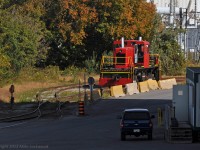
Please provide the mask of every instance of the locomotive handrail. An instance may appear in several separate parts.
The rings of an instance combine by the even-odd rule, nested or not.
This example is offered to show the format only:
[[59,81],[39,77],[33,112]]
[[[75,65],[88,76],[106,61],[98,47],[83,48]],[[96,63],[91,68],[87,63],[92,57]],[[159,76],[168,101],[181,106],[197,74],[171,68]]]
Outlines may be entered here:
[[[131,67],[133,63],[132,58],[133,57],[120,57],[106,56],[102,56],[101,67],[100,66],[101,70],[105,64],[108,65],[129,65],[129,67]],[[127,60],[129,61],[127,62],[121,63],[117,62],[118,57],[119,58],[123,58]],[[108,60],[110,61],[106,61],[106,59]],[[116,61],[113,61],[114,60]]]
[[[152,63],[153,63],[154,66],[158,66],[160,61],[159,59],[160,55],[158,54],[150,54],[149,57],[150,55],[150,60],[148,60]],[[154,57],[154,59],[151,59],[151,57]]]

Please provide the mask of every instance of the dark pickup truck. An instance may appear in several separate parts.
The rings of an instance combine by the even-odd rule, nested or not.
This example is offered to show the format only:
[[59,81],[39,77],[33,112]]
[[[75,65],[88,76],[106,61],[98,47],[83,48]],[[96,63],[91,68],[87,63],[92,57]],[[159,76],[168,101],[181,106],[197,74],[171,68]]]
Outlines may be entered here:
[[154,115],[150,116],[148,109],[138,108],[140,109],[136,108],[138,109],[126,109],[124,110],[122,115],[120,124],[121,132],[121,139],[122,141],[126,140],[126,135],[134,135],[137,137],[139,137],[141,135],[147,135],[149,140],[152,140],[152,136],[153,124],[151,120],[152,118],[156,118],[155,117]]

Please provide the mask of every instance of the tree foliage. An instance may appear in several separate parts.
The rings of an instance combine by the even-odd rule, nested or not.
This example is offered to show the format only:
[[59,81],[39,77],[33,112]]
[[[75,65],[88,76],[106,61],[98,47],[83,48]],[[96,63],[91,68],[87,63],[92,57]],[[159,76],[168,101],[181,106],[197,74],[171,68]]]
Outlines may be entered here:
[[45,46],[46,36],[48,32],[46,31],[45,24],[37,18],[34,18],[28,14],[24,13],[25,11],[24,7],[14,4],[9,7],[10,8],[2,9],[1,8],[0,15],[0,48],[2,52],[4,52],[5,55],[9,57],[10,63],[10,69],[16,72],[27,66],[32,66],[36,64],[46,57],[46,50],[47,50]]
[[[136,0],[125,0],[127,1],[119,0],[100,0],[102,1],[96,0],[93,1],[89,0],[81,0],[77,1],[67,0],[53,0],[51,4],[46,17],[49,29],[54,33],[54,41],[52,41],[51,49],[48,56],[47,62],[50,64],[58,64],[61,66],[65,67],[68,65],[77,65],[81,66],[83,61],[88,59],[88,58],[92,57],[93,52],[95,52],[97,56],[98,61],[102,53],[107,50],[107,51],[111,50],[112,42],[113,40],[121,38],[122,36],[128,39],[132,38],[136,38],[139,36],[143,36],[147,41],[150,36],[150,33],[154,26],[153,26],[151,22],[154,18],[156,14],[154,5],[143,0],[138,1]],[[147,7],[149,11],[144,11]],[[139,18],[138,15],[143,15]]]
[[154,52],[156,52],[160,54],[161,65],[161,69],[164,75],[179,75],[183,73],[184,71],[183,69],[185,68],[186,64],[185,65],[186,61],[185,60],[183,51],[182,51],[180,46],[177,41],[178,32],[179,32],[178,30],[172,28],[166,29],[160,34],[160,36],[156,38],[156,42],[157,44],[154,50]]
[[[108,54],[112,49],[112,41],[124,37],[126,39],[136,39],[140,36],[142,36],[144,40],[150,41],[157,52],[165,54],[166,52],[161,50],[162,48],[166,49],[166,45],[172,44],[168,48],[174,49],[178,46],[169,42],[175,42],[173,41],[163,41],[159,44],[157,44],[158,36],[163,28],[156,12],[155,4],[147,3],[146,0],[19,0],[0,0],[0,52],[3,62],[1,67],[5,67],[15,72],[20,70],[24,67],[29,66],[45,67],[51,65],[59,66],[60,68],[64,69],[68,66],[85,67],[85,66],[96,67],[103,53],[107,52]],[[162,40],[166,35],[162,37],[158,37]]]

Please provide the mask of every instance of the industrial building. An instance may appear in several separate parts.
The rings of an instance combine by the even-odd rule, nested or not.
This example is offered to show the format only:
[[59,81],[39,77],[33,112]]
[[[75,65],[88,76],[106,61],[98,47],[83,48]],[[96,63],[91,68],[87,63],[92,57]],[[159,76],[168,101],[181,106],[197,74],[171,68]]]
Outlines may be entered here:
[[199,61],[200,55],[200,0],[147,0],[147,2],[151,2],[155,4],[157,9],[157,12],[161,15],[162,19],[166,26],[166,28],[172,27],[175,28],[181,28],[185,30],[187,32],[183,33],[180,33],[178,40],[181,46],[181,47],[185,54],[185,57],[188,58],[189,54],[190,52],[190,54],[194,60]]

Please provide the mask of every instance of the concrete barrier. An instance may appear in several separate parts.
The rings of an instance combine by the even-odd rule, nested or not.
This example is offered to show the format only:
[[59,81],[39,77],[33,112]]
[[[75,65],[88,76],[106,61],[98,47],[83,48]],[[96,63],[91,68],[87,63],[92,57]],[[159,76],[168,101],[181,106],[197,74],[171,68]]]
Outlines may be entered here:
[[169,88],[167,80],[160,80],[159,79],[158,84],[161,90],[162,89],[168,89]]
[[111,90],[110,88],[111,92],[111,96],[113,96],[117,98],[118,97],[125,96],[125,94],[124,94],[122,85],[118,85],[116,86],[111,86]]
[[173,85],[177,85],[176,79],[175,78],[171,78],[173,79],[169,79],[171,80],[171,84]]
[[160,88],[159,87],[158,84],[156,80],[148,79],[147,81],[149,89],[151,90],[155,90]]
[[142,93],[143,92],[149,92],[149,89],[147,81],[142,81],[144,82],[140,82],[138,83],[139,87],[139,91]]
[[130,83],[125,85],[127,94],[131,95],[136,94],[140,93],[139,92],[138,87],[136,82],[132,82],[134,83]]
[[174,78],[170,79],[162,80],[158,81],[159,87],[162,89],[172,89],[173,87],[173,85],[177,85],[176,79]]
[[173,85],[177,85],[176,79],[174,78],[170,79],[168,79],[168,88],[171,89],[173,88]]

